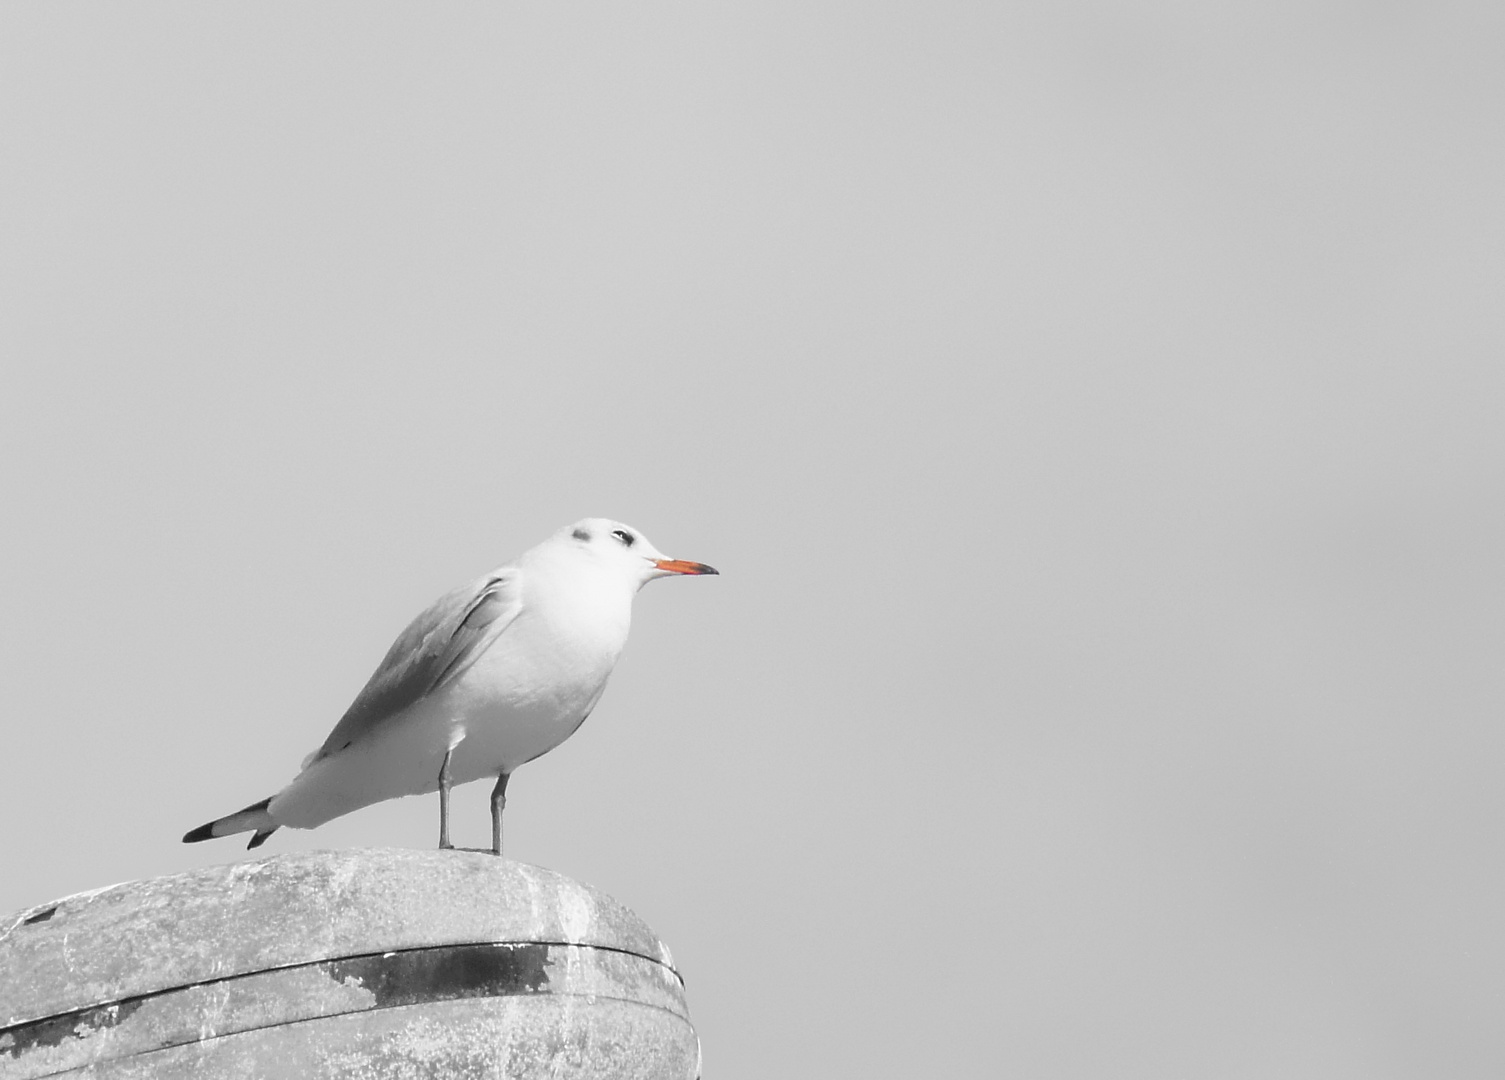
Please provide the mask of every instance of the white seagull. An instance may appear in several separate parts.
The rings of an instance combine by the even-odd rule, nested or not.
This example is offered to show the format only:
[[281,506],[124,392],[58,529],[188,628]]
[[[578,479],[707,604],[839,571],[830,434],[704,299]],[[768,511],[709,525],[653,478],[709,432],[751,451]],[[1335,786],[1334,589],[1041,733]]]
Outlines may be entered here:
[[440,848],[449,849],[449,788],[485,777],[497,778],[491,798],[494,854],[502,854],[501,821],[509,775],[519,766],[553,749],[575,732],[597,704],[628,636],[633,597],[646,582],[663,576],[717,574],[709,565],[664,557],[640,532],[616,521],[592,517],[566,527],[510,563],[436,601],[400,634],[371,678],[319,749],[307,757],[298,775],[277,794],[186,833],[184,843],[252,831],[249,848],[259,847],[280,826],[311,829],[346,813],[389,798],[440,791]]

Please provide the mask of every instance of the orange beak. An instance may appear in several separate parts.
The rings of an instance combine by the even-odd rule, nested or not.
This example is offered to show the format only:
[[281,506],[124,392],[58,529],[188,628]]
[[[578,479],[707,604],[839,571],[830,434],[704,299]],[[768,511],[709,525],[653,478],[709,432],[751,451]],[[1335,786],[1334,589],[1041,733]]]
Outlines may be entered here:
[[655,565],[658,569],[672,573],[690,575],[717,575],[718,571],[712,567],[705,564],[683,560],[667,559],[655,560]]

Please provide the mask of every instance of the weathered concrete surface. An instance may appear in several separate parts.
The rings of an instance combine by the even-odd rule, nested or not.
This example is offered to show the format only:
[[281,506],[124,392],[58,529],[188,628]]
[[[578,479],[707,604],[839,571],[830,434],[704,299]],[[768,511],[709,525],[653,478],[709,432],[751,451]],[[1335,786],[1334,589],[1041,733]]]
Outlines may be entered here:
[[669,952],[634,914],[595,890],[543,869],[469,852],[366,850],[292,854],[111,887],[0,919],[0,1080],[17,1080],[83,1069],[91,1076],[350,1076],[696,1076],[698,1046]]
[[329,1018],[239,1034],[54,1075],[109,1080],[237,1080],[316,1077],[380,1080],[448,1078],[527,1080],[659,1080],[697,1076],[697,1045],[686,1021],[671,1013],[643,1009],[621,1001],[549,996],[456,1001]]

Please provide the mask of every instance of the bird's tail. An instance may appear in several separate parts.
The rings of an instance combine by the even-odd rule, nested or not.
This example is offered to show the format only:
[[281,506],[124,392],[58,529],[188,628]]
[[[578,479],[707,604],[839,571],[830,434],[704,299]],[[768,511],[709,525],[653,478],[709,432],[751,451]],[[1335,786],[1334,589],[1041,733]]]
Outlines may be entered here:
[[252,850],[265,842],[279,826],[272,819],[268,811],[271,796],[242,810],[207,823],[186,833],[183,838],[183,843],[192,843],[248,831],[255,831],[247,847]]

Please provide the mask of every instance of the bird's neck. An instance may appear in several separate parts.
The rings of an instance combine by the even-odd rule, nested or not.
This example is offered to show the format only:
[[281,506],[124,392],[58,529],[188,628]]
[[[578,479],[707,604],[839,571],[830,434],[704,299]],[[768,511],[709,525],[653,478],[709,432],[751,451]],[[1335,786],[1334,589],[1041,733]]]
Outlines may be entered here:
[[632,601],[636,591],[609,567],[600,566],[592,560],[578,560],[572,565],[559,566],[536,580],[539,594],[525,601],[560,632],[615,654],[625,645],[630,627]]

